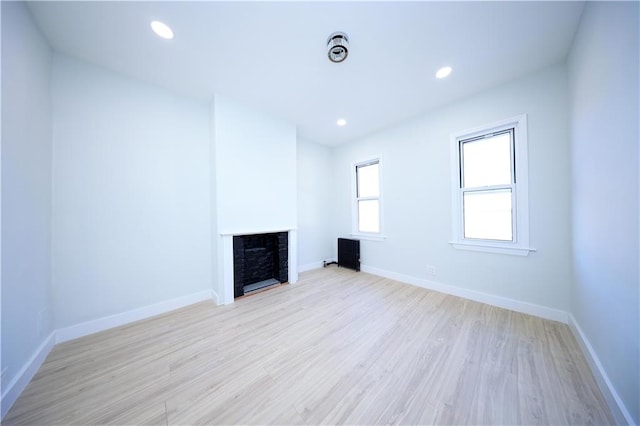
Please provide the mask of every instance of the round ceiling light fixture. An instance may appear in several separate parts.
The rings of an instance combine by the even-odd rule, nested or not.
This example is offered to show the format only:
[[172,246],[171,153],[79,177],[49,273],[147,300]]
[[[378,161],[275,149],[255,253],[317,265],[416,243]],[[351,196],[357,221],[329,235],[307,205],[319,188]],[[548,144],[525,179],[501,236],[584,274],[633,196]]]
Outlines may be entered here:
[[435,76],[439,79],[442,79],[447,77],[451,74],[452,70],[453,69],[449,66],[446,66],[441,68],[436,72]]
[[160,21],[151,21],[150,25],[155,34],[164,39],[169,39],[167,40],[173,39],[174,35],[173,31],[169,26],[164,23]]
[[344,61],[348,55],[349,42],[346,34],[342,32],[335,32],[329,36],[327,41],[328,55],[329,60],[335,63],[339,63]]

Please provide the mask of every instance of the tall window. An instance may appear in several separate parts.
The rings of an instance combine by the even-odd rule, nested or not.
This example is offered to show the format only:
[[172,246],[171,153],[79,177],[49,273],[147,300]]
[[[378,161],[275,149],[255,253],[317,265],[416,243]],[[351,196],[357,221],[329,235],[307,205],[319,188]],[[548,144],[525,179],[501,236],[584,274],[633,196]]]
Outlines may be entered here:
[[371,234],[380,234],[381,230],[381,211],[380,188],[380,159],[376,159],[354,164],[355,178],[355,197],[354,220],[354,233]]
[[525,255],[531,250],[528,246],[528,196],[526,116],[525,115],[476,129],[452,135],[453,217],[453,244],[457,248]]
[[513,241],[514,236],[513,229],[514,222],[513,217],[514,212],[513,199],[515,184],[513,145],[513,138],[514,128],[505,130],[459,141],[459,159],[461,167],[460,186],[460,194],[462,198],[463,215],[463,238],[468,239],[508,241]]

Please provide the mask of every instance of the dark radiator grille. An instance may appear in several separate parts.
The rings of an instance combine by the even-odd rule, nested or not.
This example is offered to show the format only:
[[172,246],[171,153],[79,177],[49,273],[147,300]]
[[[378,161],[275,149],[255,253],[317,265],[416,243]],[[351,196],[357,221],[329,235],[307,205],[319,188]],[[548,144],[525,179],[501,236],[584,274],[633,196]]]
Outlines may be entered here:
[[360,271],[360,240],[355,240],[342,238],[338,238],[338,266],[353,269],[356,271]]

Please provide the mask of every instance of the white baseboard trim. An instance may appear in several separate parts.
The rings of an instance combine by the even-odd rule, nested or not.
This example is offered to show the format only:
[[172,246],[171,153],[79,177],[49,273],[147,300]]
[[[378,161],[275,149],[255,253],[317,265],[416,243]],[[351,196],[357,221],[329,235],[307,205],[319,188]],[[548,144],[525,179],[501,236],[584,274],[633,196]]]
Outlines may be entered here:
[[3,391],[0,400],[0,419],[3,419],[23,391],[36,373],[56,343],[56,333],[54,330],[36,350],[14,378]]
[[220,305],[219,301],[219,297],[217,292],[213,290],[211,290],[211,298],[216,306],[218,306]]
[[635,425],[633,419],[615,389],[598,358],[595,351],[574,317],[570,314],[564,311],[507,298],[461,288],[376,268],[361,264],[361,271],[432,290],[523,313],[568,324],[589,364],[596,380],[612,412],[617,424]]
[[624,424],[633,425],[635,424],[628,410],[616,391],[600,361],[594,349],[576,320],[571,313],[569,316],[569,320],[568,324],[580,346],[589,364],[600,389],[612,412],[617,424]]
[[194,293],[143,307],[74,325],[56,330],[56,343],[60,343],[64,342],[123,325],[165,313],[196,303],[207,300],[212,300],[217,303],[217,294],[211,290],[205,290],[200,292]]
[[568,316],[567,312],[560,310],[517,300],[476,291],[440,283],[394,272],[388,271],[365,265],[361,265],[361,271],[387,278],[443,293],[448,294],[518,312],[564,323],[568,323]]
[[315,262],[310,263],[303,265],[299,265],[298,268],[298,272],[300,273],[312,270],[317,269],[323,268],[324,264],[323,265],[323,261],[317,261]]
[[26,387],[47,357],[55,344],[64,342],[123,325],[165,313],[203,301],[212,300],[217,306],[218,302],[218,296],[216,292],[211,290],[206,290],[128,311],[100,318],[53,331],[37,349],[16,376],[3,391],[0,397],[0,420],[4,417]]

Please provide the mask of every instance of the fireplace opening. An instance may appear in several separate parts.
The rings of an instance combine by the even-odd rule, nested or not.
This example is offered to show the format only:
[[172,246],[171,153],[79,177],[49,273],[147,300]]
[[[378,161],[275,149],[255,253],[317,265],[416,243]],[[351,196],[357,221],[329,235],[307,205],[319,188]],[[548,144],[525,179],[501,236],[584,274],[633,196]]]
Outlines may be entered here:
[[288,232],[233,236],[234,277],[234,297],[239,297],[275,284],[283,283],[288,281]]

